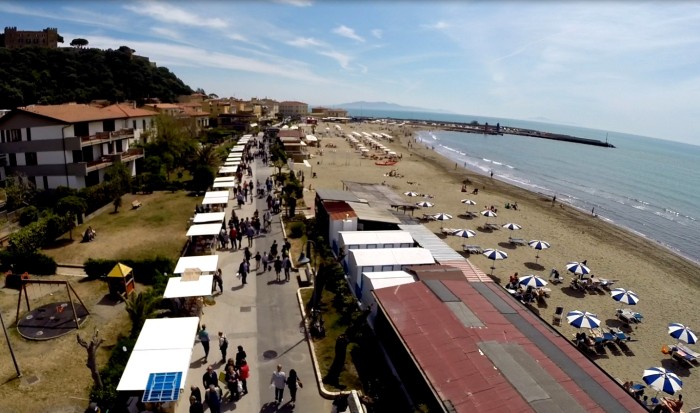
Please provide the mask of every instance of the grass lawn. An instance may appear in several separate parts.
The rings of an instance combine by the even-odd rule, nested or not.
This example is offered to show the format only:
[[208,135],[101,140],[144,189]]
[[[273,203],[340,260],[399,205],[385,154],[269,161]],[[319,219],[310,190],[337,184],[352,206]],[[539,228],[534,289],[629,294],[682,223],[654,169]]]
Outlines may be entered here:
[[[127,194],[122,197],[122,206],[116,214],[112,206],[72,230],[73,240],[68,232],[42,251],[51,256],[59,263],[82,264],[89,258],[112,259],[139,259],[162,256],[177,260],[186,241],[186,223],[192,215],[196,204],[201,201],[201,197],[188,196],[185,191],[172,192],[157,192],[146,195],[141,194],[137,195]],[[88,226],[92,226],[98,235],[94,241],[87,243],[81,243],[82,234]],[[139,200],[143,206],[135,210],[130,207],[133,200]]]

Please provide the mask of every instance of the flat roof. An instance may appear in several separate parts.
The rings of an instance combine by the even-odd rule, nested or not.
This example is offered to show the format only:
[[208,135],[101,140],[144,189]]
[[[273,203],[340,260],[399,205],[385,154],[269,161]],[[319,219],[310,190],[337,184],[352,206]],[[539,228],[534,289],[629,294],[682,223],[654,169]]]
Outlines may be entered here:
[[204,198],[202,202],[203,205],[220,204],[227,204],[229,200],[228,196],[223,196],[225,197],[212,197]]
[[204,196],[204,198],[208,198],[223,197],[228,197],[229,193],[229,191],[207,191]]
[[163,296],[165,298],[196,297],[208,296],[212,295],[213,274],[209,274],[205,275],[201,275],[197,280],[183,280],[183,277],[169,277]]
[[218,177],[214,179],[214,181],[215,183],[220,182],[227,182],[231,181],[232,182],[236,180],[236,178],[232,176],[226,176],[222,177]]
[[360,202],[360,199],[354,194],[352,192],[340,190],[318,188],[320,189],[316,189],[316,196],[323,201],[337,201],[356,202]]
[[228,181],[224,182],[214,182],[212,185],[213,188],[232,188],[237,186],[237,183],[233,181]]
[[235,167],[220,167],[218,173],[220,174],[224,174],[235,173],[238,171],[238,167],[237,166]]
[[342,182],[345,189],[349,190],[359,198],[364,200],[372,206],[375,207],[382,207],[386,209],[390,209],[396,205],[414,205],[412,204],[408,204],[401,196],[397,194],[388,186],[377,183],[363,183],[343,180]]
[[378,244],[409,243],[413,243],[414,241],[410,233],[402,230],[383,230],[379,231],[340,231],[339,233],[340,245],[357,245]]
[[431,251],[436,261],[441,263],[444,261],[454,261],[465,260],[465,258],[457,252],[434,233],[423,225],[405,225],[399,225],[399,229],[409,232],[418,245]]
[[213,224],[205,224],[191,225],[187,232],[185,236],[195,236],[214,235],[218,235],[222,227],[221,223],[215,223]]
[[[214,254],[215,255],[192,256],[180,257],[175,267],[174,274],[179,274],[184,273],[186,269],[198,269],[203,272],[215,272],[218,267],[218,255]],[[220,231],[221,225],[219,224],[207,224],[210,225],[217,225]]]
[[434,280],[426,282],[421,281],[394,288],[377,289],[374,293],[379,307],[385,315],[441,402],[454,406],[454,412],[492,411],[497,407],[499,411],[518,412],[586,412],[597,411],[620,412],[645,412],[644,408],[638,403],[617,383],[581,353],[566,339],[516,301],[499,286],[492,283],[473,283],[451,280]]
[[192,349],[193,345],[193,341],[196,335],[199,324],[199,317],[178,317],[176,318],[146,319],[133,350],[142,350],[187,349]]
[[396,224],[400,224],[401,220],[392,214],[389,210],[378,207],[371,206],[365,203],[355,202],[348,202],[348,205],[354,210],[359,220],[380,222]]
[[354,257],[354,261],[358,267],[384,265],[402,265],[433,264],[435,262],[429,250],[421,248],[384,248],[382,249],[352,249],[347,251],[348,255]]
[[222,223],[225,217],[225,212],[212,212],[208,213],[198,213],[194,215],[193,221],[195,224],[213,222],[217,222]]

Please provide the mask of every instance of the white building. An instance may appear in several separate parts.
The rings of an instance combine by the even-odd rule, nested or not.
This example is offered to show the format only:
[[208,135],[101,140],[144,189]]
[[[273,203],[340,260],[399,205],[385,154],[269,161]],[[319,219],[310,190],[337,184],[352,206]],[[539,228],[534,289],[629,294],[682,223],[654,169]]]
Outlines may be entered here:
[[406,231],[396,230],[380,230],[376,231],[339,231],[339,246],[347,251],[351,249],[397,248],[409,248],[414,247],[415,243],[410,233]]
[[382,249],[352,249],[347,252],[347,267],[348,281],[356,296],[360,297],[362,294],[363,283],[362,274],[367,272],[400,271],[406,266],[411,265],[434,264],[435,261],[430,251],[423,248],[386,248]]
[[370,309],[368,320],[372,327],[377,314],[376,301],[374,295],[370,292],[383,288],[395,287],[401,285],[415,282],[416,278],[412,275],[404,271],[386,271],[382,272],[364,272],[362,275],[362,290],[358,297],[361,301],[363,309]]
[[117,104],[101,108],[82,104],[66,104],[62,105],[36,105],[15,109],[0,119],[0,153],[7,154],[7,159],[2,168],[6,174],[19,173],[23,174],[40,189],[51,189],[61,186],[77,189],[96,185],[103,181],[105,169],[115,163],[124,163],[133,176],[136,172],[135,161],[144,156],[143,150],[132,146],[140,137],[142,132],[154,127],[154,113],[125,104]]

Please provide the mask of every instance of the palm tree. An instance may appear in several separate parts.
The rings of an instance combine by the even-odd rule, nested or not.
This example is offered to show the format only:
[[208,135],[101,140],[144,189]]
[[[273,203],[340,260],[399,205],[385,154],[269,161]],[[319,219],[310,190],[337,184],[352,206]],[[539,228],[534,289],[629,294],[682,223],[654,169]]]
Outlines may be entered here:
[[202,145],[196,150],[194,160],[196,163],[194,167],[201,165],[205,165],[214,169],[219,165],[219,158],[216,149],[213,145]]
[[137,338],[146,320],[151,318],[155,318],[160,312],[158,307],[163,298],[152,291],[140,292],[137,294],[131,294],[126,302],[126,310],[132,322],[132,328],[130,334],[131,338]]

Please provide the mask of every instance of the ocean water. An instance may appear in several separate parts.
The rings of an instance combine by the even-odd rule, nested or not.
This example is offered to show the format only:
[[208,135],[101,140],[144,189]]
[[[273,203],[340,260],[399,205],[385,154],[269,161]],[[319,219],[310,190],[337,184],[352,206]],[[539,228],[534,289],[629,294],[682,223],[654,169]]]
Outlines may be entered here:
[[532,191],[556,197],[560,201],[590,213],[593,208],[600,218],[654,240],[674,251],[696,262],[700,262],[700,156],[700,146],[696,146],[646,137],[579,127],[528,121],[436,113],[362,110],[349,112],[355,116],[361,115],[380,118],[415,119],[462,122],[478,121],[563,134],[606,141],[606,137],[617,148],[608,148],[510,135],[497,136],[433,130],[420,132],[417,138],[438,152],[473,171],[486,175],[493,171],[494,177]]

